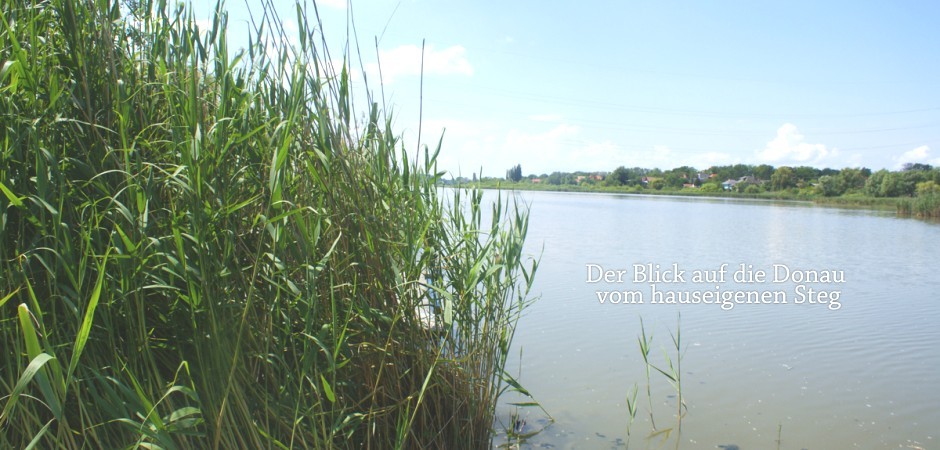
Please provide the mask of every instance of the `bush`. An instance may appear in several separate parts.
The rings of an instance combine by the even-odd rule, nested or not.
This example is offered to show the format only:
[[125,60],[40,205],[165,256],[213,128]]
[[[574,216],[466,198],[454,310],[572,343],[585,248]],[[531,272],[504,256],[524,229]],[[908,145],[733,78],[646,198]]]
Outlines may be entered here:
[[367,101],[364,123],[355,123],[347,67],[332,67],[308,23],[299,23],[301,49],[288,48],[271,11],[258,18],[250,51],[229,55],[225,13],[217,13],[210,28],[198,30],[190,12],[144,1],[132,15],[122,13],[117,2],[25,2],[2,0],[2,53],[0,151],[0,290],[0,392],[0,447],[5,448],[291,448],[477,448],[488,444],[507,352],[535,270],[521,255],[527,224],[526,211],[499,203],[490,224],[483,224],[481,192],[437,189],[436,150],[411,159],[390,129],[391,118]]

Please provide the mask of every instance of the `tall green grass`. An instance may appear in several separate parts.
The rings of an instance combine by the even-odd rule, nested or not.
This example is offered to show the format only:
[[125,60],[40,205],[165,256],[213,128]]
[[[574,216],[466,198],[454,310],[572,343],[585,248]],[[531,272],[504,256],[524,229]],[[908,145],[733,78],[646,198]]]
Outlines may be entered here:
[[[297,5],[298,45],[292,47],[273,8],[255,11],[249,48],[235,53],[228,48],[227,16],[219,5],[208,29],[199,29],[190,10],[161,1],[143,0],[124,10],[116,1],[0,0],[0,274],[0,448],[478,448],[490,441],[496,400],[504,390],[505,358],[537,266],[522,254],[528,214],[514,204],[494,204],[491,223],[484,223],[482,194],[476,190],[438,190],[437,149],[410,155],[371,96],[352,98],[348,66],[334,67],[320,35],[315,5]],[[415,312],[430,302],[434,327]]]
[[899,199],[897,203],[897,214],[904,216],[912,216],[924,218],[940,218],[940,194],[924,194],[911,198],[903,199]]

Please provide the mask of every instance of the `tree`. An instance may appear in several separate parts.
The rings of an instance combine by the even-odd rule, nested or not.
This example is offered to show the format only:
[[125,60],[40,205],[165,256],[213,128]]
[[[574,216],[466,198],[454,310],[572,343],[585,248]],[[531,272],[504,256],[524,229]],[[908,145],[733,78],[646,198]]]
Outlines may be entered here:
[[928,171],[932,170],[932,166],[930,164],[918,163],[909,163],[911,162],[903,164],[901,171],[905,172],[912,171]]
[[796,186],[796,179],[794,170],[790,167],[786,166],[781,166],[774,171],[771,177],[771,183],[773,190],[782,190]]
[[940,194],[940,184],[938,184],[932,180],[921,182],[916,184],[916,192],[918,196],[928,195],[935,194]]
[[888,197],[912,196],[916,188],[916,184],[912,180],[905,177],[906,172],[887,172],[883,178],[881,188],[881,196]]
[[722,191],[722,188],[720,184],[713,182],[709,182],[707,183],[703,183],[701,186],[701,191],[704,192],[710,192],[708,193],[718,192]]
[[819,176],[824,175],[820,170],[813,167],[805,166],[800,166],[792,169],[795,178],[792,184],[797,185],[798,181],[799,182],[807,183],[818,178]]
[[816,187],[817,192],[827,197],[838,196],[844,193],[846,189],[844,181],[839,175],[824,175],[818,178],[818,183]]
[[750,174],[753,172],[753,167],[749,165],[743,164],[735,164],[732,168],[732,178],[736,179],[740,179],[740,178]]
[[521,164],[517,164],[517,165],[507,170],[506,179],[513,182],[518,182],[522,179],[522,175]]
[[774,167],[770,165],[764,164],[756,166],[753,170],[753,176],[759,180],[765,181],[769,180],[772,176],[774,171]]
[[866,194],[875,197],[883,197],[882,186],[885,176],[890,173],[886,169],[882,169],[871,174],[866,181],[865,184],[864,190]]
[[844,168],[839,172],[839,176],[842,180],[844,184],[844,189],[849,191],[852,190],[862,189],[865,185],[866,179],[866,175],[864,175],[862,169],[856,168]]
[[682,174],[676,171],[671,171],[664,173],[664,183],[666,187],[675,188],[681,188],[687,179],[682,177]]
[[629,174],[628,170],[623,166],[619,166],[612,172],[608,175],[604,181],[604,185],[609,186],[620,186],[628,184],[629,180]]

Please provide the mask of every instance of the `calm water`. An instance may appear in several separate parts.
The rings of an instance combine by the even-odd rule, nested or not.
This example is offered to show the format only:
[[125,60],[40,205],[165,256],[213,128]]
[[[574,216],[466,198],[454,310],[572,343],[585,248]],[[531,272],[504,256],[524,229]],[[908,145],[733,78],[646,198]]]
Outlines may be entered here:
[[[804,204],[710,199],[528,192],[516,195],[532,206],[527,246],[542,258],[534,291],[542,298],[526,312],[518,327],[510,368],[556,421],[524,444],[522,448],[624,448],[628,418],[625,397],[637,382],[639,408],[629,444],[630,448],[777,449],[778,432],[782,449],[903,448],[940,447],[940,252],[940,225],[877,212],[822,208]],[[688,407],[679,433],[647,439],[652,430],[643,362],[637,346],[641,316],[653,338],[651,361],[662,368],[681,311],[682,395]],[[634,264],[659,264],[661,268],[685,270],[685,283],[656,283],[656,290],[680,293],[711,291],[782,291],[787,304],[733,304],[726,310],[719,304],[651,304],[649,283],[634,283]],[[839,293],[838,306],[827,303],[798,303],[795,282],[773,282],[773,265],[843,275],[844,282],[803,283],[803,288]],[[651,383],[653,416],[660,430],[677,427],[675,390],[654,370]],[[640,291],[644,304],[600,304],[596,291]],[[589,283],[588,264],[625,272],[621,283]],[[768,272],[766,282],[736,283],[732,276],[741,264]],[[724,282],[693,283],[693,270],[716,271],[728,264]],[[545,426],[544,414],[533,408],[522,408],[526,433]],[[499,418],[506,422],[510,406],[503,405]]]

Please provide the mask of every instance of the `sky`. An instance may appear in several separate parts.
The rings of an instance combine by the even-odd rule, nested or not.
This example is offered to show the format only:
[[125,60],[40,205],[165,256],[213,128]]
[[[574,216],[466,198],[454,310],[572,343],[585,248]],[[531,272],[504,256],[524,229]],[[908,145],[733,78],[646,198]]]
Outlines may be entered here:
[[[317,4],[333,58],[341,61],[348,34],[358,36],[358,52],[353,54],[355,89],[372,91],[394,115],[394,127],[408,149],[423,145],[434,147],[443,136],[439,167],[454,176],[503,176],[507,169],[519,163],[525,175],[580,171],[611,171],[619,166],[669,169],[685,165],[701,168],[730,164],[806,165],[822,168],[862,167],[896,169],[906,162],[940,164],[940,1],[651,1],[577,1],[322,0]],[[233,31],[247,30],[248,10],[261,11],[252,1],[230,0],[227,6]],[[297,29],[294,1],[274,0],[288,31]],[[245,46],[247,31],[229,33],[232,46]]]

